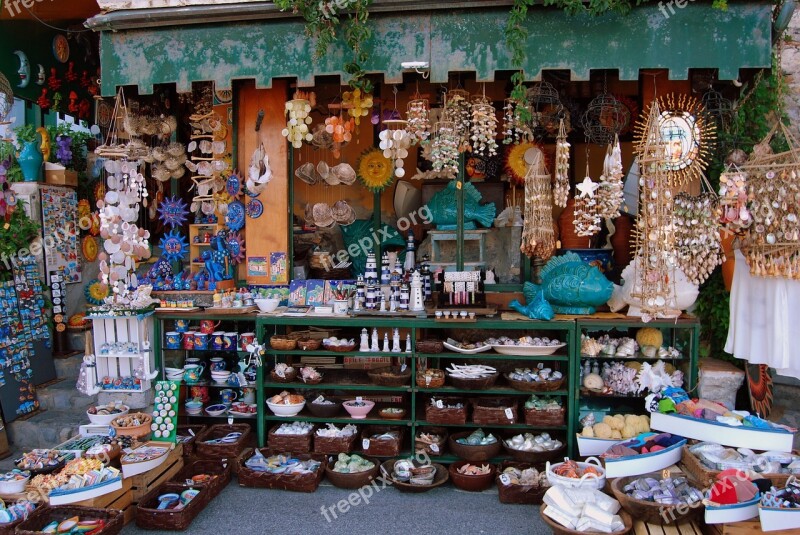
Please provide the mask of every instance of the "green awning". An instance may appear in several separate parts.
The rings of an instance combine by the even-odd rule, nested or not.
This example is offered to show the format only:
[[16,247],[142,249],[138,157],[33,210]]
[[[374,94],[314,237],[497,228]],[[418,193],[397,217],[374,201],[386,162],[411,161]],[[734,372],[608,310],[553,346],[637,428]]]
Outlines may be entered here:
[[[621,80],[637,80],[641,69],[667,69],[671,79],[688,79],[689,68],[718,68],[720,80],[737,79],[741,68],[769,68],[771,64],[771,5],[733,2],[725,12],[707,4],[691,3],[673,13],[656,5],[636,6],[629,15],[608,14],[594,18],[588,15],[568,16],[562,10],[532,7],[526,22],[529,31],[526,76],[533,80],[540,79],[542,70],[567,69],[575,80],[588,80],[592,69],[617,69]],[[341,70],[349,56],[341,45],[334,46],[324,58],[313,61],[313,42],[304,36],[304,22],[295,18],[101,31],[102,94],[112,96],[118,86],[136,85],[142,93],[151,93],[154,85],[176,83],[178,91],[189,91],[193,81],[214,81],[218,89],[228,89],[236,79],[254,79],[258,87],[269,87],[274,77],[297,77],[300,86],[314,86],[315,76],[336,74],[348,79]],[[496,71],[514,71],[503,35],[508,9],[497,8],[474,10],[424,11],[401,14],[377,14],[369,19],[374,31],[366,47],[370,51],[366,71],[383,74],[386,83],[402,82],[402,61],[428,61],[431,66],[431,81],[446,84],[450,72],[474,71],[478,81],[493,81]]]

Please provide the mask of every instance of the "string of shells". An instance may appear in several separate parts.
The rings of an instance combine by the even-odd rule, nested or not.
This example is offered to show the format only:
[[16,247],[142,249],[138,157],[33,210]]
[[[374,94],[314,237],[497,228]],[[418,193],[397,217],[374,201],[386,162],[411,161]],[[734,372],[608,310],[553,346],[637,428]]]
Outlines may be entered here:
[[427,142],[431,134],[430,109],[428,99],[418,98],[408,101],[406,117],[408,122],[406,129],[411,137],[412,143],[418,143],[422,144]]
[[562,117],[559,123],[559,131],[556,139],[555,162],[555,183],[553,187],[553,196],[555,205],[563,208],[567,206],[570,189],[569,175],[570,159],[570,144],[567,140],[567,135],[564,120]]
[[520,250],[529,257],[535,257],[547,260],[551,257],[556,247],[556,241],[553,227],[552,210],[553,197],[550,183],[551,179],[544,164],[544,157],[541,151],[537,149],[532,163],[528,168],[525,178],[525,197],[523,229]]
[[391,161],[394,167],[394,175],[399,178],[405,177],[404,160],[409,154],[408,150],[412,143],[411,135],[406,131],[407,121],[401,120],[387,120],[383,123],[388,127],[379,133],[379,137],[380,141],[379,146],[383,152],[383,156]]
[[753,219],[748,207],[748,198],[747,175],[734,165],[727,168],[720,176],[719,201],[719,218],[724,226],[735,233],[745,230],[753,224]]
[[472,111],[468,92],[461,89],[455,89],[447,92],[445,99],[445,103],[442,121],[452,123],[458,142],[457,149],[460,151],[469,149],[469,141],[472,117]]
[[221,175],[230,168],[225,158],[227,151],[227,145],[224,140],[227,134],[227,130],[221,117],[212,111],[203,112],[210,108],[201,100],[195,103],[195,111],[189,118],[192,134],[186,149],[190,156],[184,163],[187,169],[192,173],[191,178],[195,192],[190,208],[191,212],[201,212],[206,215],[212,215],[219,209],[223,216],[227,210],[227,203],[220,203],[220,194],[224,191],[225,181]]
[[526,121],[521,120],[521,113],[523,109],[527,109],[530,115],[530,106],[525,102],[521,102],[515,99],[508,98],[504,100],[503,115],[503,124],[502,128],[503,138],[503,144],[517,144],[525,142],[529,142],[533,140],[533,133]]
[[675,230],[675,250],[677,262],[689,280],[693,283],[699,285],[706,281],[716,267],[721,264],[724,258],[721,247],[719,229],[719,221],[717,215],[717,197],[710,193],[703,193],[698,196],[692,196],[686,193],[680,193],[674,196],[673,210]]
[[579,192],[574,198],[574,226],[576,235],[583,237],[587,237],[595,235],[600,229],[600,224],[601,220],[598,209],[597,198],[595,193],[600,184],[594,183],[589,175],[589,167],[587,161],[586,171],[586,175],[583,182],[577,186]]
[[439,121],[434,128],[434,139],[431,149],[429,158],[433,165],[434,172],[445,172],[449,171],[454,173],[458,172],[459,147],[461,140],[456,124],[451,121]]
[[184,166],[187,160],[184,144],[173,142],[164,147],[156,147],[150,152],[150,156],[146,160],[150,160],[151,166],[151,176],[160,182],[165,182],[173,178],[177,179],[182,177],[185,173],[186,168]]
[[497,128],[497,120],[495,107],[488,103],[477,103],[472,106],[472,117],[471,134],[470,139],[473,153],[484,156],[496,156],[498,145],[496,140]]
[[623,171],[621,149],[618,136],[615,136],[614,142],[608,145],[604,159],[603,172],[600,177],[599,186],[597,193],[598,201],[598,212],[600,217],[606,219],[613,219],[618,215],[619,209],[624,199],[623,184]]

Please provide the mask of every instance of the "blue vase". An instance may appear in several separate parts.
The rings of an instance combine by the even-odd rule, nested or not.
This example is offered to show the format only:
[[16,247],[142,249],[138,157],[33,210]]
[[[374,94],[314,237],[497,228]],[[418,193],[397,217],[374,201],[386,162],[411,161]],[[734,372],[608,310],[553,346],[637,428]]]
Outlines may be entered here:
[[25,142],[17,160],[21,168],[24,180],[33,182],[41,180],[42,172],[43,156],[36,141]]

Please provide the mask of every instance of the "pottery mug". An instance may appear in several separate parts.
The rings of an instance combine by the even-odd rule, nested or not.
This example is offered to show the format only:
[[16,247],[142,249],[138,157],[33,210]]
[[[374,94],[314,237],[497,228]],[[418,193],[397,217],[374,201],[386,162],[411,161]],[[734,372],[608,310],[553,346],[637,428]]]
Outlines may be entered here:
[[180,332],[178,333],[183,333],[187,331],[189,327],[189,320],[187,319],[177,319],[176,318],[174,327],[175,331]]
[[190,394],[192,398],[197,399],[204,403],[206,403],[210,400],[208,387],[202,386],[192,386],[190,389]]
[[181,349],[181,334],[175,331],[171,331],[166,333],[166,349]]
[[199,332],[200,333],[195,333],[194,338],[194,349],[199,350],[204,350],[208,349],[208,337],[209,335],[205,333]]
[[238,398],[237,393],[233,390],[229,389],[225,389],[220,391],[221,400],[223,404],[229,405]]
[[225,332],[223,338],[223,350],[231,350],[235,351],[238,346],[238,333],[234,332]]
[[200,381],[204,369],[204,365],[188,365],[184,367],[184,373],[183,377],[187,384],[196,383]]
[[238,399],[247,404],[251,404],[255,403],[255,397],[256,393],[254,388],[241,388],[241,394]]
[[226,367],[226,363],[223,358],[219,357],[215,357],[210,359],[211,364],[210,365],[210,371],[223,371]]
[[194,350],[194,338],[196,333],[193,331],[188,331],[183,333],[183,348],[186,350]]
[[211,349],[220,350],[224,349],[224,340],[223,340],[225,333],[222,331],[214,331],[211,335],[211,344],[210,342]]
[[245,333],[241,333],[239,336],[240,347],[242,351],[246,351],[247,345],[254,343],[255,339],[255,333],[249,332]]
[[200,320],[200,332],[207,334],[212,334],[221,322],[214,323],[214,320]]

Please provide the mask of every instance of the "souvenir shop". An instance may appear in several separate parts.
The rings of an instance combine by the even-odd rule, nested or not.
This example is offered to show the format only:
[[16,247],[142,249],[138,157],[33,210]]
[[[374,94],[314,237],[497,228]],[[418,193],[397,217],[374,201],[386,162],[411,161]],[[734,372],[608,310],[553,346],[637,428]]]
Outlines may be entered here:
[[[0,335],[20,345],[20,360],[39,341],[51,343],[50,331],[30,309],[64,306],[54,323],[85,331],[85,354],[76,388],[98,399],[68,442],[24,452],[14,470],[0,477],[0,533],[116,533],[129,521],[144,529],[185,530],[233,478],[243,487],[313,493],[323,480],[340,489],[361,489],[381,477],[396,491],[421,494],[442,487],[478,492],[495,489],[500,503],[526,505],[555,533],[623,533],[655,529],[726,534],[739,530],[785,533],[800,527],[800,456],[795,449],[795,429],[769,417],[763,403],[701,378],[708,353],[800,377],[799,357],[789,345],[790,322],[800,293],[800,144],[779,112],[754,127],[751,111],[780,95],[780,76],[770,69],[791,10],[760,4],[694,4],[682,10],[643,4],[626,13],[574,14],[513,1],[507,7],[413,8],[399,16],[392,1],[307,3],[286,0],[234,9],[208,5],[177,9],[124,9],[95,15],[85,23],[99,38],[101,76],[93,90],[94,123],[85,139],[84,185],[52,188],[27,177],[7,191],[40,196],[42,228],[73,217],[69,243],[46,249],[46,268],[19,262],[0,294],[20,318],[18,330]],[[712,337],[705,318],[721,294],[729,302],[729,328]],[[38,166],[66,155],[65,132],[52,133],[53,155],[40,155]],[[86,310],[70,308],[67,286],[80,285]],[[16,374],[17,348],[9,345],[5,376]],[[41,152],[47,128],[29,140],[30,152]]]

